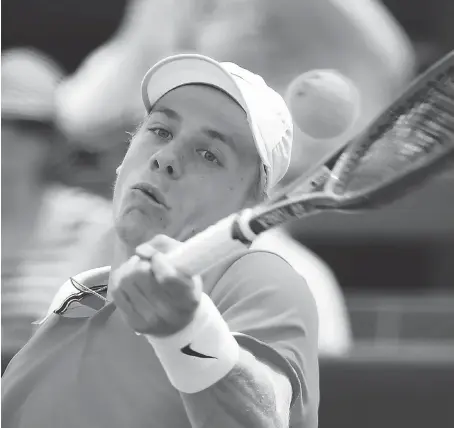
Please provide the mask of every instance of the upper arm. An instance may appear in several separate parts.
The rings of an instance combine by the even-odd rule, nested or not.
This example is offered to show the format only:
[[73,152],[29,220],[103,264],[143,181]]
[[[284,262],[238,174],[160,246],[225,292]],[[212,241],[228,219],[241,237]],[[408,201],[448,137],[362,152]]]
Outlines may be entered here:
[[292,410],[290,419],[295,423],[300,422],[303,418],[316,419],[319,398],[318,387],[318,321],[317,310],[312,295],[303,278],[299,275],[281,258],[271,253],[257,252],[245,255],[231,266],[213,289],[211,296],[242,348],[247,350],[266,365],[269,377],[284,402],[290,384]]

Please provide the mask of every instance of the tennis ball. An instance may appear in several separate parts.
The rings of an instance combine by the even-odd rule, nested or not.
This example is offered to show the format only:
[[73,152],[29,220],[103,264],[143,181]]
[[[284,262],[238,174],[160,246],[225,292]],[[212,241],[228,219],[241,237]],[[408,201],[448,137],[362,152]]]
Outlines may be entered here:
[[359,92],[353,82],[336,70],[323,69],[305,72],[294,79],[289,85],[285,94],[285,99],[290,110],[295,124],[304,133],[314,139],[323,140],[339,137],[351,129],[359,115],[360,103]]

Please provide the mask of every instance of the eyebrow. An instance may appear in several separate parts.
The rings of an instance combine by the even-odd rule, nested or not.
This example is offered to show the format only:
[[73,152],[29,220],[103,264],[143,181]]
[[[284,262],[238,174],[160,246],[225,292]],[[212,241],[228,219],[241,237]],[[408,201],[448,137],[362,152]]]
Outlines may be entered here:
[[235,147],[233,139],[229,136],[221,133],[221,132],[212,129],[206,128],[202,128],[202,133],[212,139],[215,139],[225,144],[231,148],[234,151]]
[[159,107],[155,109],[153,109],[150,111],[150,115],[152,115],[154,113],[160,113],[164,114],[170,118],[176,120],[181,121],[181,116],[175,111],[169,108],[163,107]]

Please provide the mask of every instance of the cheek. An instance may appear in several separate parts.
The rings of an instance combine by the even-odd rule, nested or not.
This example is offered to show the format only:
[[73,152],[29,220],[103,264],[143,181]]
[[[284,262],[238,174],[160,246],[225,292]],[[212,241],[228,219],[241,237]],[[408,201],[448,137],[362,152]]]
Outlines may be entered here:
[[135,175],[137,175],[139,171],[145,171],[148,161],[152,155],[151,151],[146,151],[144,147],[141,147],[139,142],[135,142],[133,141],[130,147],[126,153],[120,165],[117,170],[116,187],[120,188],[129,182],[133,180]]
[[139,132],[131,141],[129,147],[124,156],[122,163],[122,169],[130,171],[135,169],[139,169],[143,168],[147,165],[150,158],[156,151],[157,149],[153,143],[153,142],[148,139],[144,136],[142,132]]
[[131,156],[127,155],[123,161],[116,177],[114,188],[113,197],[113,201],[114,211],[118,211],[123,201],[126,189],[136,181],[138,180],[135,177],[138,171],[142,169],[141,165]]
[[227,173],[216,177],[212,176],[201,177],[199,189],[196,193],[195,201],[199,207],[210,207],[210,210],[218,214],[227,215],[242,208],[241,206],[249,187],[249,178],[239,173]]

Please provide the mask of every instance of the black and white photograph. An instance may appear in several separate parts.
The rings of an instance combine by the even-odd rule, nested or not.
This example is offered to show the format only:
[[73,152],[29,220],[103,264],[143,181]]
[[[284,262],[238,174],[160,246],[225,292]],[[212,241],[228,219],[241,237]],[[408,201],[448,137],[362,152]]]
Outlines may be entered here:
[[1,7],[1,422],[2,428],[448,428],[454,426],[454,0],[26,0],[3,0]]

